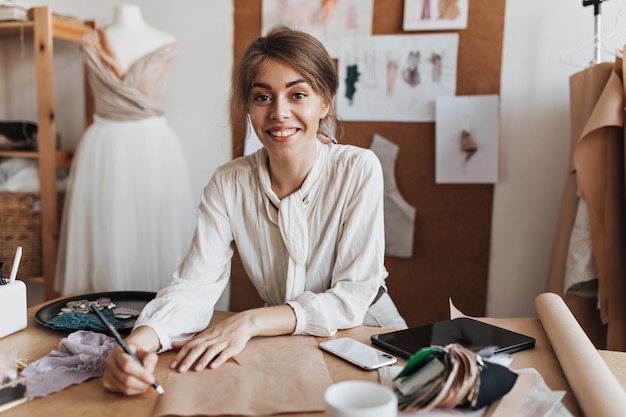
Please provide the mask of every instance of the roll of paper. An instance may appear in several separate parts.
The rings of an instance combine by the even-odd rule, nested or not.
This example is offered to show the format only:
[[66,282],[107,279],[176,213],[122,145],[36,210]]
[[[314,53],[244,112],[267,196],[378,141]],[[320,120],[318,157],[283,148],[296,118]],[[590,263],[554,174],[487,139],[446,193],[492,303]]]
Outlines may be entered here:
[[553,293],[542,293],[535,300],[535,306],[542,324],[563,371],[581,408],[586,416],[603,417],[612,417],[622,415],[626,409],[626,394],[618,381],[585,333],[561,297]]

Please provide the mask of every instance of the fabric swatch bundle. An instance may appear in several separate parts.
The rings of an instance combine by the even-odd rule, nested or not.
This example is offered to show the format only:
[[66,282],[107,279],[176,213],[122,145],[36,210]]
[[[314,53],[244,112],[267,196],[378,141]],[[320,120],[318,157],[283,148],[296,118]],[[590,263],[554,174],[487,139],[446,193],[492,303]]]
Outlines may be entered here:
[[422,349],[413,355],[407,362],[403,369],[394,379],[399,408],[403,410],[425,412],[434,408],[448,408],[463,407],[477,410],[489,405],[499,399],[511,390],[517,378],[518,374],[503,366],[486,360],[472,351],[457,344],[451,344],[444,347],[434,346]]

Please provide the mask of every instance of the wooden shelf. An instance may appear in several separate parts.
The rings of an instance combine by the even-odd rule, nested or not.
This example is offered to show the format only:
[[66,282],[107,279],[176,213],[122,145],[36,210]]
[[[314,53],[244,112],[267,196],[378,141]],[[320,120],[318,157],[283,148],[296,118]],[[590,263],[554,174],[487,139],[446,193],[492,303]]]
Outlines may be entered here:
[[[75,22],[52,14],[50,18],[51,24],[52,38],[72,42],[79,42],[82,35],[95,29],[95,21],[86,21],[82,23]],[[41,9],[41,7],[31,9],[30,16],[30,20],[22,21],[0,21],[0,36],[4,37],[7,36],[33,35],[35,24],[34,19],[35,9]]]
[[[28,13],[29,21],[10,21],[0,22],[0,37],[32,37],[36,77],[38,146],[36,151],[0,151],[0,156],[9,157],[34,158],[38,160],[40,184],[42,257],[42,271],[46,300],[57,297],[54,287],[59,233],[59,225],[57,210],[56,172],[58,168],[65,168],[71,165],[73,151],[55,149],[56,137],[53,76],[53,43],[55,39],[72,42],[79,42],[82,35],[95,29],[96,25],[95,21],[87,21],[83,23],[53,15],[48,5],[30,9]],[[85,113],[88,115],[93,107],[85,77]],[[91,119],[86,115],[85,126],[90,123]]]
[[88,21],[83,24],[74,23],[53,15],[52,18],[52,24],[53,38],[73,42],[78,43],[83,34],[94,30],[95,26],[95,21]]
[[4,37],[7,36],[18,36],[22,34],[25,35],[32,35],[34,26],[32,21],[2,21],[0,24],[0,36]]
[[[74,150],[57,150],[55,153],[56,163],[59,168],[67,168],[71,166],[72,159],[75,152]],[[0,151],[0,157],[30,158],[35,159],[39,158],[39,153],[36,151]]]
[[0,157],[9,157],[28,158],[38,158],[39,154],[35,151],[10,151],[4,150],[6,151],[0,151]]

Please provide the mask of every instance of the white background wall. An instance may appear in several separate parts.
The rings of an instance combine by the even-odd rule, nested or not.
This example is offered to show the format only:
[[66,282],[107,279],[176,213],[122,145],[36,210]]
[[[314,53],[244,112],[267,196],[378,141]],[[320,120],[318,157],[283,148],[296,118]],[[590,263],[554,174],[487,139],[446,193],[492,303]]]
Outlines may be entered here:
[[[582,1],[564,0],[507,0],[501,84],[500,180],[495,189],[487,314],[498,317],[535,316],[533,300],[543,289],[551,254],[551,250],[568,163],[569,143],[569,118],[568,77],[584,68],[593,57],[594,17],[592,7],[582,7]],[[233,6],[231,0],[133,0],[142,8],[145,21],[176,36],[181,46],[168,94],[167,117],[181,139],[189,164],[193,187],[199,199],[201,190],[216,167],[231,157],[231,141],[227,110],[233,47]],[[55,45],[55,92],[58,129],[62,133],[63,147],[74,147],[82,132],[82,86],[78,85],[82,72],[78,47],[61,42]],[[35,118],[34,97],[26,93],[34,81],[31,58],[21,55],[19,41],[0,44],[0,98],[0,118]],[[84,19],[96,19],[102,27],[111,20],[114,6],[123,2],[108,0],[47,0],[54,11]],[[626,31],[616,31],[615,27],[626,27],[623,14],[624,0],[613,0],[602,3],[602,34],[607,37],[605,46],[621,46],[626,40]],[[18,0],[18,4],[28,7],[43,4],[36,1]],[[612,60],[606,53],[603,60]]]

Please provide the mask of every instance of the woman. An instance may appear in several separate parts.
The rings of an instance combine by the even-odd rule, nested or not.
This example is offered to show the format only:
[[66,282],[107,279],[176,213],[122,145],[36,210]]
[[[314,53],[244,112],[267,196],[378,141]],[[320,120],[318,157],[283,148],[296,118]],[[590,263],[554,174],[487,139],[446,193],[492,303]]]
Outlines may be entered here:
[[[385,288],[383,202],[383,182],[381,166],[373,152],[352,146],[333,144],[324,128],[335,124],[332,101],[338,86],[337,73],[330,57],[320,42],[306,33],[285,28],[278,28],[249,45],[234,76],[231,99],[233,122],[245,127],[248,119],[264,147],[252,155],[231,161],[218,169],[205,189],[199,211],[196,231],[189,251],[170,284],[147,305],[127,341],[143,363],[143,367],[116,348],[107,361],[103,384],[109,390],[132,394],[144,392],[154,380],[152,374],[158,358],[153,352],[180,348],[170,367],[181,372],[217,367],[240,352],[252,337],[291,334],[331,336],[338,330],[363,324],[391,328],[407,328]],[[243,265],[267,306],[240,312],[214,326],[208,327],[215,303],[227,285],[234,243],[238,249]]]

